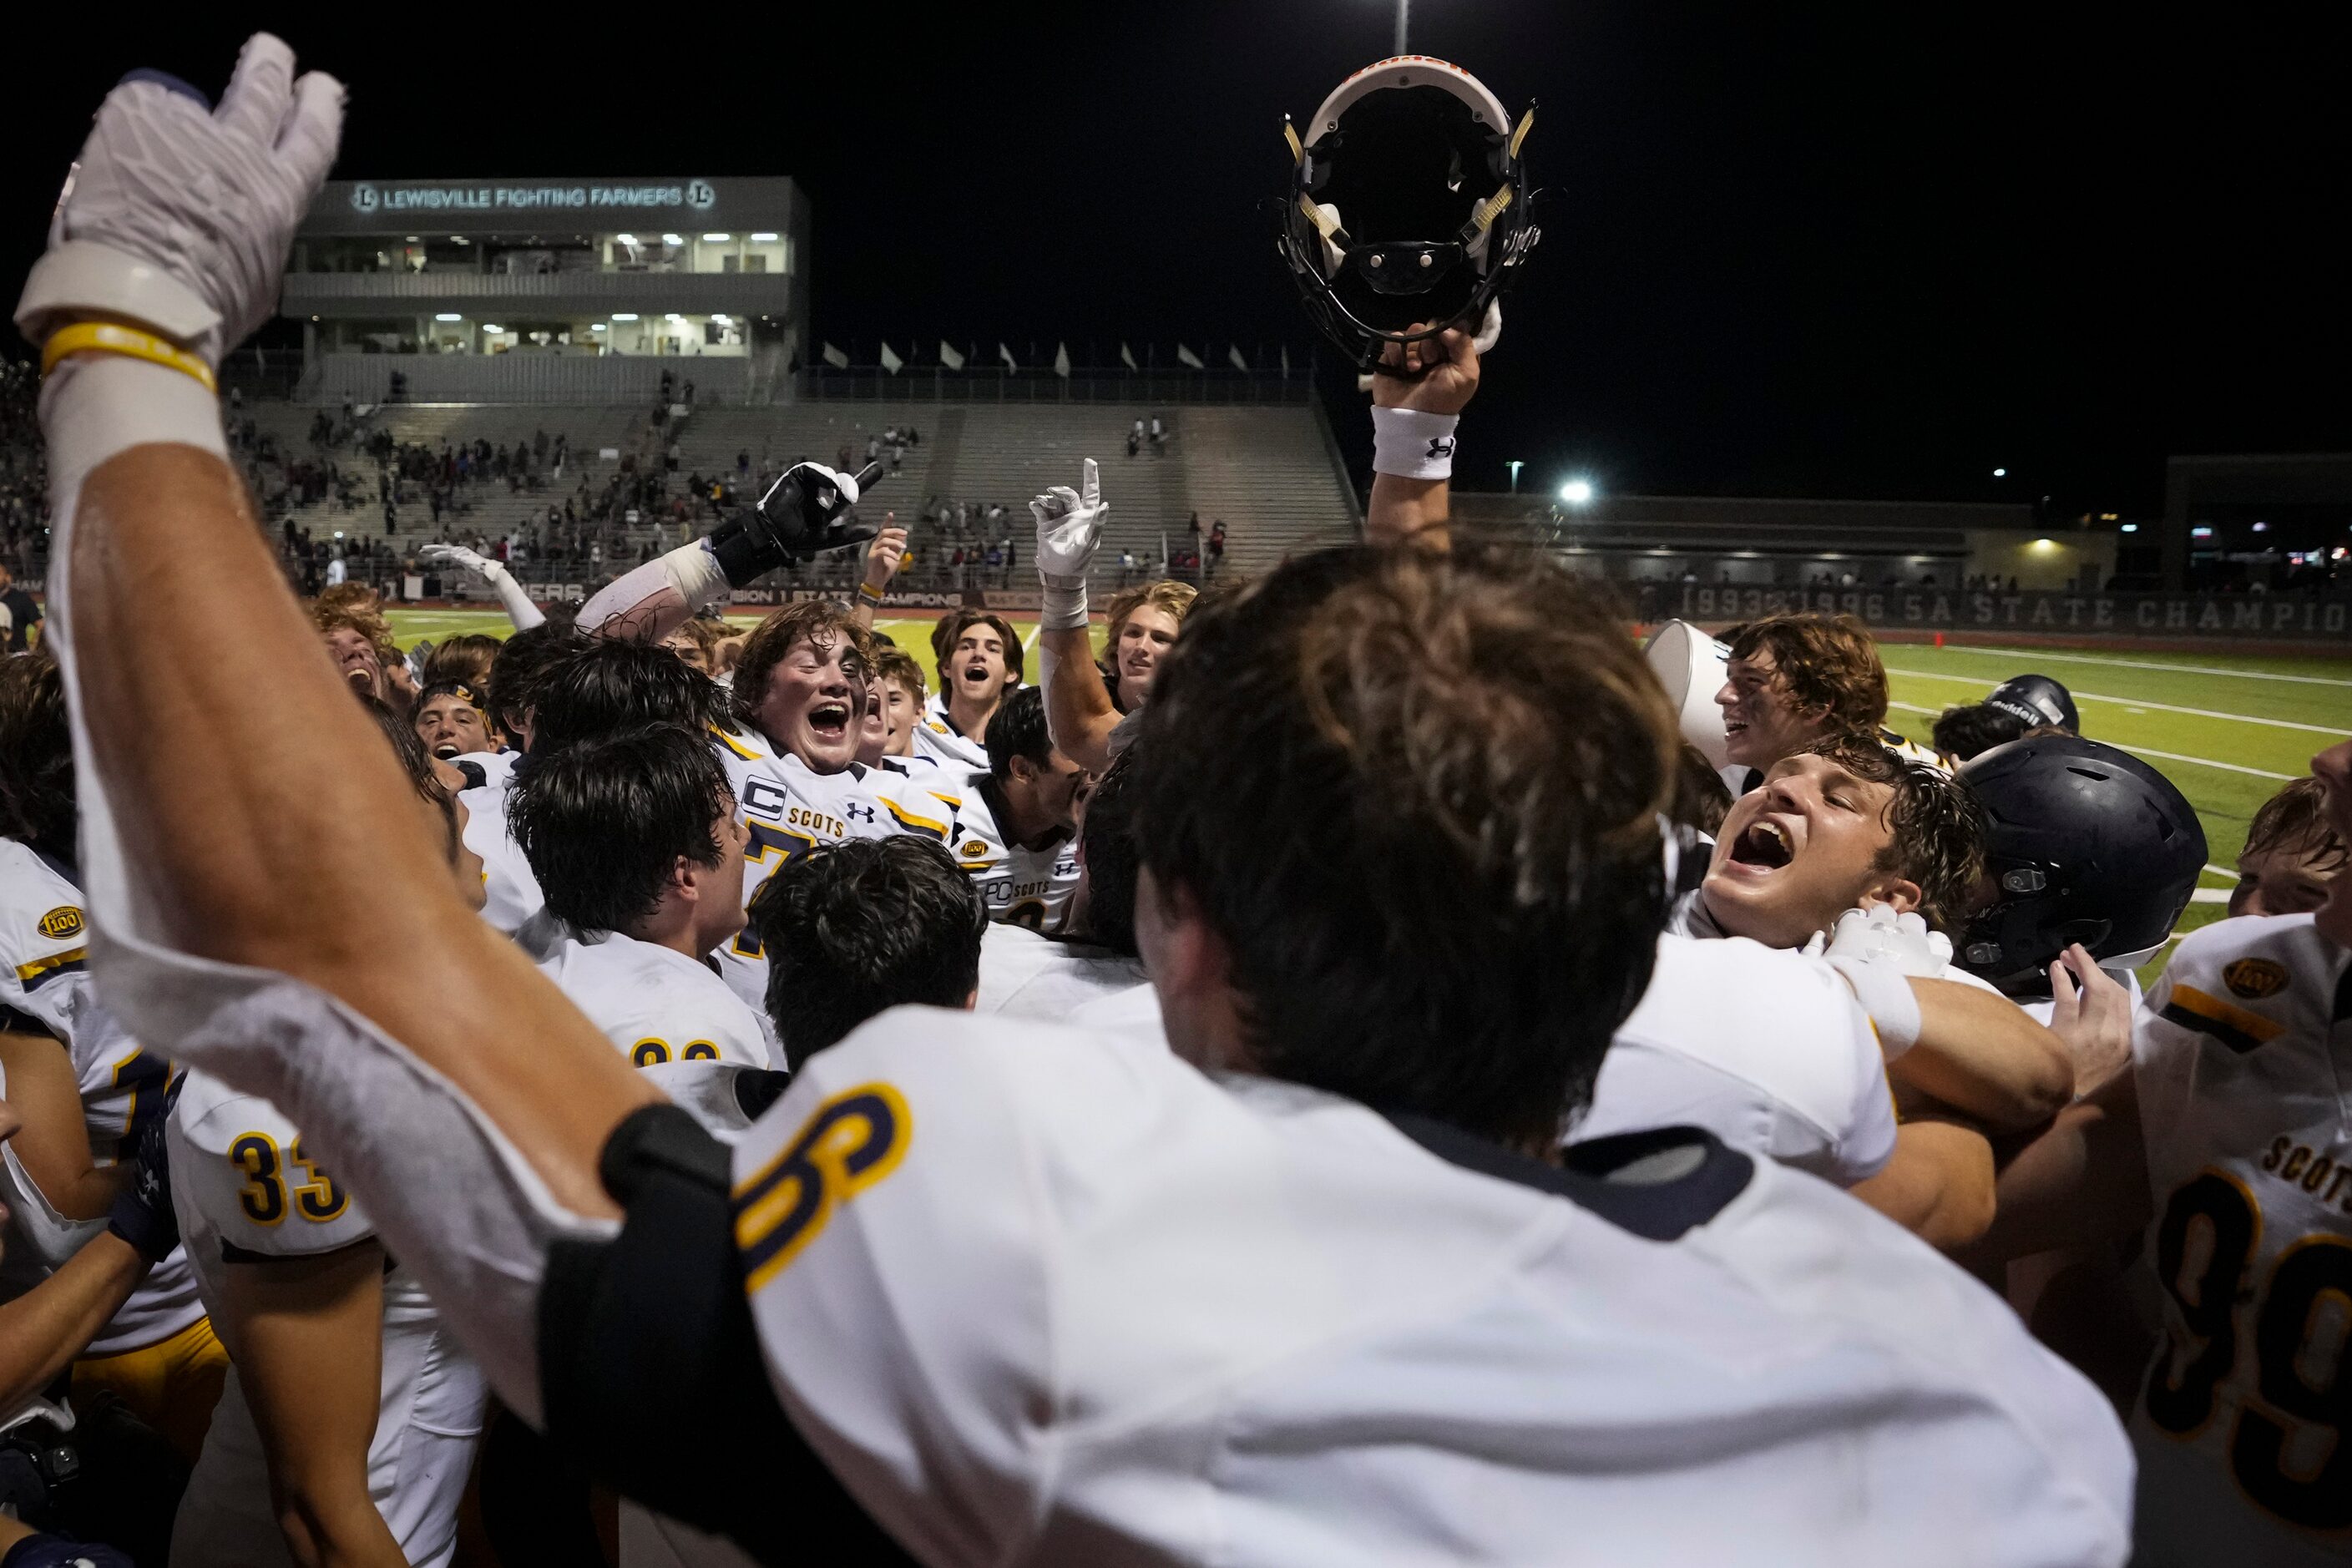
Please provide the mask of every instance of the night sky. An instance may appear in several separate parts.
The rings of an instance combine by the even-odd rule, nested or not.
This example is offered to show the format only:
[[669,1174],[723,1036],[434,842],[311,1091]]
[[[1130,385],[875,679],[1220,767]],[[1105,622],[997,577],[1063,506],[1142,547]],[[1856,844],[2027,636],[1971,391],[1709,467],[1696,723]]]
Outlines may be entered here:
[[[2166,453],[2352,448],[2352,256],[2339,232],[2352,189],[2352,12],[2314,6],[2273,21],[2247,7],[2202,7],[2190,26],[2109,7],[1775,7],[1415,0],[1412,43],[1479,73],[1510,108],[1541,102],[1528,158],[1545,188],[1542,247],[1506,309],[1506,332],[1465,429],[1456,483],[1502,489],[1507,458],[1526,459],[1528,487],[1580,469],[1612,491],[2039,500],[2055,513],[2158,508]],[[257,6],[242,20],[88,32],[11,24],[16,58],[0,248],[12,298],[89,110],[121,69],[152,64],[216,89],[248,27],[268,25],[352,88],[341,177],[791,174],[814,202],[814,333],[872,356],[878,338],[931,359],[939,338],[1113,359],[1118,342],[1304,348],[1311,335],[1275,258],[1265,200],[1283,190],[1282,113],[1304,118],[1345,74],[1391,52],[1387,0],[1129,5],[842,5],[808,23],[803,6],[591,8]]]

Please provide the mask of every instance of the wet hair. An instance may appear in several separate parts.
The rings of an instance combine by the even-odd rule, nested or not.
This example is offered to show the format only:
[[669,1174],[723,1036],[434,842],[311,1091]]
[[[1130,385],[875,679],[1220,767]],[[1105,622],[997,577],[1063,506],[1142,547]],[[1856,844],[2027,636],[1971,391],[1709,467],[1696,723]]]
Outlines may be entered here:
[[[911,656],[892,645],[880,647],[875,659],[875,674],[879,680],[898,684],[909,693],[915,703],[919,707],[928,696],[927,686],[919,663]],[[887,642],[877,637],[877,642]]]
[[1858,779],[1886,786],[1894,793],[1883,816],[1889,841],[1873,860],[1873,872],[1908,879],[1921,889],[1919,914],[1932,929],[1957,933],[1981,900],[1987,827],[1983,810],[1973,791],[1958,776],[1928,764],[1908,761],[1888,749],[1871,732],[1843,732],[1822,736],[1798,752],[1829,758]]
[[1800,715],[1811,720],[1827,720],[1834,729],[1867,731],[1883,723],[1889,703],[1888,681],[1874,639],[1863,622],[1852,616],[1798,612],[1769,616],[1729,628],[1723,635],[1732,659],[1750,659],[1760,650],[1771,654],[1776,684]]
[[1085,939],[1130,957],[1139,953],[1133,927],[1139,860],[1136,835],[1137,778],[1143,747],[1130,743],[1113,759],[1088,793],[1079,827],[1079,844],[1087,883]]
[[1049,766],[1054,749],[1048,730],[1043,691],[1035,687],[1021,687],[1005,698],[988,725],[985,745],[991,776],[1002,786],[1011,779],[1013,760],[1022,758],[1042,771]]
[[[681,724],[650,724],[587,736],[545,755],[534,752],[530,767],[518,769],[508,795],[509,825],[555,916],[583,931],[625,931],[655,912],[680,858],[705,866],[717,864],[722,851],[712,825],[733,807],[726,773],[704,731]],[[677,665],[675,658],[656,648],[647,650]]]
[[572,625],[551,620],[538,626],[517,631],[501,644],[491,665],[487,691],[491,720],[503,733],[519,740],[529,721],[537,699],[537,687],[548,673],[591,641]]
[[68,862],[75,858],[78,824],[75,766],[61,671],[46,650],[0,658],[0,832]]
[[968,608],[957,613],[942,643],[935,637],[940,690],[952,690],[951,668],[956,643],[973,626],[986,626],[996,631],[1003,644],[1003,657],[1007,670],[1014,685],[1025,679],[1025,651],[1020,636],[1004,617],[991,611]]
[[1981,702],[1948,707],[1937,719],[1932,729],[1932,742],[1936,750],[1957,763],[1966,763],[1995,747],[2023,737],[2027,729],[2025,722],[2008,710]]
[[2242,856],[2285,851],[2307,854],[2315,863],[2314,870],[2332,875],[2341,872],[2352,858],[2352,848],[2336,831],[2327,816],[2326,785],[2316,777],[2304,777],[2284,786],[2259,807],[2249,826]]
[[487,691],[489,671],[502,645],[499,638],[478,633],[454,636],[435,646],[426,656],[420,683],[427,687],[446,681],[461,681],[477,691]]
[[676,724],[700,731],[728,714],[722,689],[664,647],[633,640],[596,638],[546,672],[537,685],[532,721],[532,754],[541,756],[583,740],[654,724]]
[[976,989],[987,909],[976,887],[944,847],[920,836],[898,833],[877,839],[851,839],[818,847],[784,863],[763,883],[750,905],[749,921],[770,961],[766,1006],[789,1063],[795,1068],[877,1014],[905,1003],[961,1008]]
[[445,827],[445,857],[455,865],[459,841],[455,796],[443,782],[411,721],[373,696],[358,692],[355,697],[390,744],[418,797],[437,810]]
[[1228,600],[1192,612],[1143,712],[1136,841],[1164,902],[1188,900],[1223,948],[1249,1055],[1265,1073],[1514,1144],[1548,1146],[1586,1101],[1612,1035],[1647,988],[1667,904],[1659,816],[1673,800],[1679,747],[1675,714],[1609,600],[1549,563],[1481,554],[1339,549],[1295,557]]
[[808,600],[783,606],[764,618],[749,636],[733,672],[732,689],[735,717],[745,722],[754,721],[773,669],[788,656],[794,643],[804,639],[815,646],[827,646],[836,639],[847,641],[854,650],[863,647],[848,611],[831,600]]

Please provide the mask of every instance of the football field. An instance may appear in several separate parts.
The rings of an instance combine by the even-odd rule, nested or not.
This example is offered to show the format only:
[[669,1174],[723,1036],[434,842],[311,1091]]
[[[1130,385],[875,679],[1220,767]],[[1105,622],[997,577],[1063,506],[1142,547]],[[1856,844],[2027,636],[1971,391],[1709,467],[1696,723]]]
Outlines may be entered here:
[[[2200,814],[2208,840],[2208,873],[2180,927],[2184,931],[2219,917],[2249,819],[2283,783],[2306,773],[2310,756],[2352,731],[2352,658],[2030,649],[1888,643],[1881,647],[1893,688],[1892,726],[1925,743],[1935,716],[1947,706],[1980,699],[2003,679],[2034,670],[2067,684],[2076,699],[2084,734],[2135,752],[2171,779]],[[485,610],[395,610],[389,614],[401,645],[478,630],[503,637],[509,626],[503,613]],[[928,640],[933,618],[885,618],[877,624],[929,668]],[[1013,618],[1025,643],[1034,643],[1034,621]],[[747,613],[730,617],[747,627],[760,617]]]

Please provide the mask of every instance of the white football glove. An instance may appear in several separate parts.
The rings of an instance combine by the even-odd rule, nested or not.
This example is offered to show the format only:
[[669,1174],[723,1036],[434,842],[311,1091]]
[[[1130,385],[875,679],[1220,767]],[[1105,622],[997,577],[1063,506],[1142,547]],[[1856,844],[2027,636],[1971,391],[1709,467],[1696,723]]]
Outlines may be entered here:
[[1101,500],[1097,462],[1090,458],[1083,462],[1081,489],[1075,491],[1066,486],[1055,486],[1029,502],[1036,525],[1036,558],[1041,579],[1048,588],[1084,588],[1089,568],[1099,546],[1108,504]]
[[461,566],[494,586],[509,574],[504,564],[461,545],[447,543],[434,543],[421,546],[419,555],[433,561]]
[[334,78],[317,71],[295,78],[293,51],[277,37],[259,32],[247,40],[216,111],[192,87],[154,71],[132,72],[105,98],[55,210],[47,251],[30,273],[14,320],[35,344],[71,320],[97,317],[142,322],[214,365],[272,313],[292,237],[336,157],[345,91]]
[[1915,913],[1899,914],[1890,906],[1882,904],[1846,911],[1826,938],[1818,931],[1804,950],[1807,954],[1822,957],[1846,980],[1876,1031],[1885,1056],[1891,1060],[1916,1044],[1922,1026],[1920,1008],[1909,984],[1912,978],[1937,978],[1945,972],[1952,949],[1948,938],[1928,930],[1923,919]]

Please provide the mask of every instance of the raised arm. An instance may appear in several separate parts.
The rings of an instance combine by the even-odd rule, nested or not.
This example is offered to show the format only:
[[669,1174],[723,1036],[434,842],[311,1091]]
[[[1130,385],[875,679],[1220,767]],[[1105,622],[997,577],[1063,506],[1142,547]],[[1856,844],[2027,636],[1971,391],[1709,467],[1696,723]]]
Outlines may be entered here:
[[1459,414],[1475,392],[1479,377],[1478,356],[1472,334],[1454,328],[1427,342],[1388,347],[1373,374],[1374,477],[1364,524],[1366,542],[1378,545],[1407,543],[1441,551],[1450,548],[1450,477]]
[[461,545],[438,543],[424,545],[419,553],[440,563],[460,567],[480,578],[496,594],[516,630],[527,630],[545,623],[545,616],[504,564]]
[[1088,572],[1099,546],[1108,504],[1101,500],[1097,462],[1088,458],[1083,463],[1080,489],[1057,485],[1029,503],[1036,524],[1036,557],[1043,592],[1039,645],[1049,735],[1055,748],[1086,769],[1097,772],[1108,767],[1110,734],[1121,719],[1094,659],[1087,591]]
[[[295,80],[290,50],[265,34],[248,43],[218,112],[168,79],[127,79],[104,103],[16,319],[52,366],[41,402],[58,527],[55,621],[83,769],[83,825],[96,973],[112,1005],[144,1040],[279,1103],[369,1203],[388,1247],[417,1268],[510,1402],[529,1415],[539,1404],[531,1321],[546,1247],[558,1236],[608,1234],[618,1209],[599,1182],[597,1159],[613,1127],[656,1095],[521,954],[473,916],[448,871],[446,834],[428,820],[380,734],[336,679],[268,553],[225,454],[211,368],[269,310],[291,234],[333,157],[342,90],[318,73]],[[225,647],[214,634],[222,605],[238,606],[241,636]],[[250,718],[251,744],[220,745],[222,724]],[[95,323],[142,322],[120,337]]]

